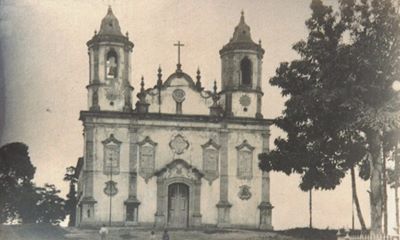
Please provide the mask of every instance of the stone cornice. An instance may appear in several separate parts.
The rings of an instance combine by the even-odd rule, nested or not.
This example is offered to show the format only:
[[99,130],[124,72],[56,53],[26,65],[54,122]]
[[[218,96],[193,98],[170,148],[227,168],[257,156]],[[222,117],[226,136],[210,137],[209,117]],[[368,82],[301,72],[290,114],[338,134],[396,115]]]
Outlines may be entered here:
[[223,47],[219,52],[221,56],[222,56],[227,53],[237,50],[250,50],[255,51],[260,58],[263,58],[265,51],[260,45],[253,42],[231,42],[227,44],[223,46]]
[[96,34],[98,35],[93,36],[91,40],[90,40],[86,43],[89,48],[94,47],[96,47],[96,44],[98,44],[102,42],[116,42],[124,44],[124,46],[125,46],[131,51],[134,46],[134,45],[128,38],[124,36],[108,35]]
[[249,125],[259,125],[268,126],[272,125],[272,119],[262,119],[239,117],[218,117],[206,115],[181,115],[161,113],[149,113],[143,114],[135,112],[128,112],[106,111],[81,111],[79,119],[85,122],[86,118],[116,118],[121,119],[144,120],[157,120],[179,122],[189,122],[212,123],[221,123]]
[[238,92],[253,93],[261,94],[262,97],[264,94],[261,90],[257,89],[254,89],[246,87],[238,87],[236,88],[226,88],[220,92],[219,91],[220,96],[221,94],[230,93]]

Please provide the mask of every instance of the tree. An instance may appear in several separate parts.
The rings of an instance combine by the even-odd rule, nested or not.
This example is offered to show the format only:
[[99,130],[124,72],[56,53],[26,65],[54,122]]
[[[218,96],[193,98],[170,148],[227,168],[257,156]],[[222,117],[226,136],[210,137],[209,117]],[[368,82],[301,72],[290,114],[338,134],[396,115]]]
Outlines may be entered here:
[[28,223],[44,223],[57,224],[65,218],[65,200],[59,197],[58,195],[60,192],[54,185],[50,184],[45,184],[44,187],[36,187],[34,184],[24,185],[24,186],[20,188],[20,198],[17,199],[17,211],[20,221],[25,224]]
[[68,225],[70,226],[74,226],[76,217],[76,209],[77,199],[76,184],[78,180],[76,177],[75,172],[75,167],[71,166],[66,169],[66,173],[64,176],[64,181],[68,181],[69,183],[69,193],[67,194],[67,198],[65,206],[65,209],[68,216],[69,214],[69,221]]
[[32,181],[35,172],[35,168],[31,163],[28,151],[28,147],[22,143],[11,143],[0,147],[0,219],[1,223],[8,222],[14,222],[17,220],[23,223],[36,223],[40,222],[49,223],[58,223],[65,218],[64,200],[58,196],[60,191],[56,189],[54,185],[46,184],[43,188],[37,187]]
[[65,200],[58,196],[60,192],[54,185],[50,184],[45,184],[45,186],[41,188],[36,188],[36,191],[39,196],[39,201],[36,203],[38,215],[36,221],[39,222],[46,223],[57,224],[62,220],[64,220],[66,215],[64,207],[65,205]]
[[28,147],[22,143],[16,142],[14,143],[6,144],[0,148],[0,193],[1,191],[0,200],[0,223],[11,221],[17,217],[17,211],[16,200],[21,198],[20,193],[24,192],[20,190],[26,188],[30,185],[35,173],[35,168],[31,163],[28,151]]
[[[382,133],[397,127],[398,121],[396,114],[400,106],[391,85],[400,74],[399,29],[399,18],[390,0],[341,0],[338,13],[334,13],[332,7],[326,6],[319,0],[313,0],[311,4],[312,16],[306,23],[309,30],[307,41],[300,41],[292,48],[299,53],[300,58],[289,63],[282,63],[269,83],[282,89],[282,95],[288,97],[282,116],[275,119],[273,123],[287,133],[287,139],[279,138],[275,140],[276,149],[268,153],[260,153],[260,169],[270,171],[281,171],[287,174],[297,173],[301,175],[300,188],[305,191],[313,188],[320,189],[333,189],[339,184],[347,171],[356,166],[360,166],[360,171],[370,182],[371,231],[380,234],[382,225]],[[364,169],[369,169],[370,173],[365,173]]]

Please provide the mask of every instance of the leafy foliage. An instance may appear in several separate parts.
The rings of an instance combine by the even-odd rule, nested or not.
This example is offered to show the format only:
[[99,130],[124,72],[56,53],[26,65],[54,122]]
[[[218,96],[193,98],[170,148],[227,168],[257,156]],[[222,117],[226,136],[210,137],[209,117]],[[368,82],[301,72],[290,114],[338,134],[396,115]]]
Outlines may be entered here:
[[28,148],[25,144],[16,142],[5,145],[0,148],[0,222],[2,223],[16,218],[17,208],[15,199],[19,198],[19,194],[24,187],[24,186],[29,185],[34,176],[35,169],[30,160]]
[[39,197],[39,201],[36,202],[38,215],[37,214],[36,222],[57,224],[65,218],[65,212],[64,208],[65,204],[65,200],[58,196],[60,192],[54,185],[50,184],[45,184],[45,186],[43,187],[36,188],[36,192]]
[[0,217],[1,223],[6,222],[21,221],[24,223],[39,223],[39,222],[56,224],[65,218],[64,200],[57,195],[61,192],[53,185],[47,184],[43,187],[36,187],[32,181],[35,171],[35,169],[30,160],[28,152],[28,147],[22,143],[10,143],[0,148]]
[[68,181],[69,183],[69,192],[67,195],[67,199],[65,203],[65,206],[66,214],[70,216],[69,222],[68,226],[73,226],[75,222],[76,214],[76,206],[78,201],[77,198],[76,184],[78,180],[76,177],[75,172],[76,171],[75,167],[71,166],[66,169],[66,173],[64,177],[64,181]]
[[287,133],[287,138],[279,138],[275,140],[276,149],[259,155],[261,169],[268,171],[274,170],[289,174],[296,173],[302,176],[300,188],[305,191],[313,188],[322,189],[332,189],[337,186],[350,168],[356,165],[360,166],[360,177],[371,180],[370,198],[372,230],[379,233],[382,214],[381,209],[382,197],[381,199],[382,152],[394,146],[390,136],[400,125],[400,100],[398,95],[391,87],[393,83],[400,75],[400,18],[391,0],[339,0],[339,11],[334,12],[332,7],[324,5],[321,0],[313,0],[311,4],[312,16],[306,23],[309,33],[308,38],[295,44],[293,48],[301,58],[288,63],[281,63],[270,83],[281,88],[282,95],[288,97],[283,114],[274,120],[274,124]]

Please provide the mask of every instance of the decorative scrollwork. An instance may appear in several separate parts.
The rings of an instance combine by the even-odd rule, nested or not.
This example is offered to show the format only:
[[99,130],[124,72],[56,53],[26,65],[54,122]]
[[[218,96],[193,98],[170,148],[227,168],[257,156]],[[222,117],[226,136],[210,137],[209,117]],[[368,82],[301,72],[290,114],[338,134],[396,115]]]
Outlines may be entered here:
[[178,134],[170,141],[169,145],[170,147],[174,152],[175,153],[179,155],[183,153],[184,153],[185,150],[189,148],[189,143],[182,135]]
[[252,194],[250,191],[250,186],[244,185],[243,185],[239,187],[240,189],[238,193],[238,197],[242,200],[247,200],[251,198]]
[[117,186],[116,188],[117,183],[111,180],[107,182],[106,183],[105,182],[106,186],[104,189],[103,188],[105,194],[108,196],[115,196],[118,192]]
[[181,89],[175,89],[172,94],[173,99],[177,102],[179,103],[184,101],[185,99],[185,92]]

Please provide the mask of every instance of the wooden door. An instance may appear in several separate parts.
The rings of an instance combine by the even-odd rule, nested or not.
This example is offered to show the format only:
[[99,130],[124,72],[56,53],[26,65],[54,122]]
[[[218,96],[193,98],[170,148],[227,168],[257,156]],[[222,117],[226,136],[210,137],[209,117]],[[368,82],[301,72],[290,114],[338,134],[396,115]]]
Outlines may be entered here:
[[189,203],[189,188],[187,185],[180,183],[173,183],[168,188],[168,225],[171,227],[187,227],[188,223]]

